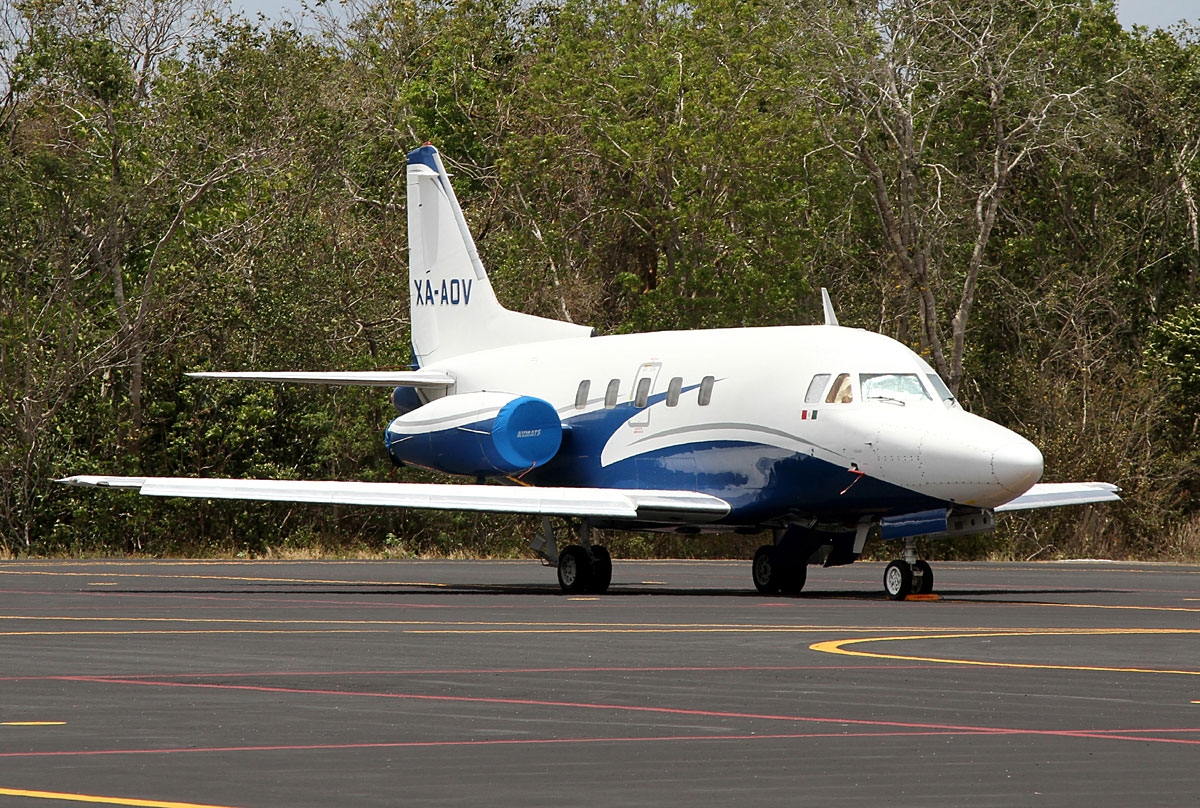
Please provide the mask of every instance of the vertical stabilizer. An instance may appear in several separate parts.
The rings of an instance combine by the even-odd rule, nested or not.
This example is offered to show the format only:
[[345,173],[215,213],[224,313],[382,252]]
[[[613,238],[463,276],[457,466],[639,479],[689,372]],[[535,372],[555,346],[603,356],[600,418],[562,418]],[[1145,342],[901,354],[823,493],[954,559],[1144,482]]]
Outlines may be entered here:
[[414,359],[422,366],[462,354],[517,344],[591,336],[591,328],[510,311],[500,305],[491,286],[437,150],[428,144],[408,154],[408,208],[410,313]]

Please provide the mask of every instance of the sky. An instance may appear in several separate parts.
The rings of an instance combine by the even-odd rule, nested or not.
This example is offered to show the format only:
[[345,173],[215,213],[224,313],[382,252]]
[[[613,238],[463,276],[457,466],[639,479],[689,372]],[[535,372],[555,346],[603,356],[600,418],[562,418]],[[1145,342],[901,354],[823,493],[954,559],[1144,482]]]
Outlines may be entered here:
[[1183,19],[1193,23],[1200,22],[1200,0],[1118,0],[1118,17],[1123,26],[1129,28],[1136,24],[1145,26],[1152,29],[1169,27]]
[[[1117,0],[1119,21],[1127,28],[1140,24],[1151,29],[1168,27],[1184,19],[1194,23],[1200,23],[1200,0]],[[277,21],[284,19],[293,19],[299,16],[300,0],[232,0],[233,8],[241,11],[253,20],[259,11],[270,20]]]

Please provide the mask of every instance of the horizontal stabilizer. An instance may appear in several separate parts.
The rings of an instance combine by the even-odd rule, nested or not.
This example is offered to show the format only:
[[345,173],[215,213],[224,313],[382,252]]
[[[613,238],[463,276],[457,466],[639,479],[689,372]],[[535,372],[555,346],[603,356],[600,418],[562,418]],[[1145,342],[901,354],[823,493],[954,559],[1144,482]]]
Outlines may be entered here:
[[1097,482],[1082,482],[1078,483],[1048,483],[1036,484],[1023,495],[1005,504],[995,508],[995,512],[1013,511],[1040,508],[1116,501],[1120,500],[1118,487],[1109,483]]
[[676,523],[708,523],[727,515],[731,507],[723,500],[700,492],[623,489],[572,488],[358,482],[97,476],[74,476],[57,481],[73,486],[137,489],[142,495],[157,496],[382,506],[621,519]]
[[446,388],[455,385],[455,378],[443,372],[418,370],[414,371],[289,371],[267,372],[195,372],[186,374],[193,378],[227,379],[235,380],[352,386],[432,388]]

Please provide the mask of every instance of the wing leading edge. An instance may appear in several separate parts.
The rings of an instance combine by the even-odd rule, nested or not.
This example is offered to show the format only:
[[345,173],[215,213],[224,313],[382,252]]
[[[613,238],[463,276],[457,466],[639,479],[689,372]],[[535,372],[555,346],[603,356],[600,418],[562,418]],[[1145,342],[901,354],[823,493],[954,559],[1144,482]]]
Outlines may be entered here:
[[674,523],[709,523],[729,514],[730,506],[725,500],[698,492],[655,490],[497,486],[473,485],[356,482],[99,476],[83,475],[66,478],[58,481],[73,486],[132,489],[148,496],[200,498],[362,505],[622,519]]
[[186,374],[194,378],[225,379],[249,381],[281,382],[307,384],[320,384],[350,386],[431,388],[450,388],[456,383],[454,377],[442,372],[417,370],[413,371],[284,371],[262,372],[195,372]]
[[1118,487],[1109,483],[1097,482],[1081,482],[1079,483],[1046,483],[1036,484],[1024,494],[994,509],[997,512],[1002,512],[1062,506],[1116,501],[1120,500]]

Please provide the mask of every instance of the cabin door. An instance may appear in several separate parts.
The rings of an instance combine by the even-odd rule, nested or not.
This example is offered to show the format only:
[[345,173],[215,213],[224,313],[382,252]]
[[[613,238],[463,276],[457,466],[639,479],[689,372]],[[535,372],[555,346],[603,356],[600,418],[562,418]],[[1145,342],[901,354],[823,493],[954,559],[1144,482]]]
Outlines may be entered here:
[[636,374],[631,392],[630,402],[634,410],[634,414],[627,422],[628,426],[640,431],[648,427],[650,418],[650,403],[661,368],[661,362],[652,361],[641,364]]

